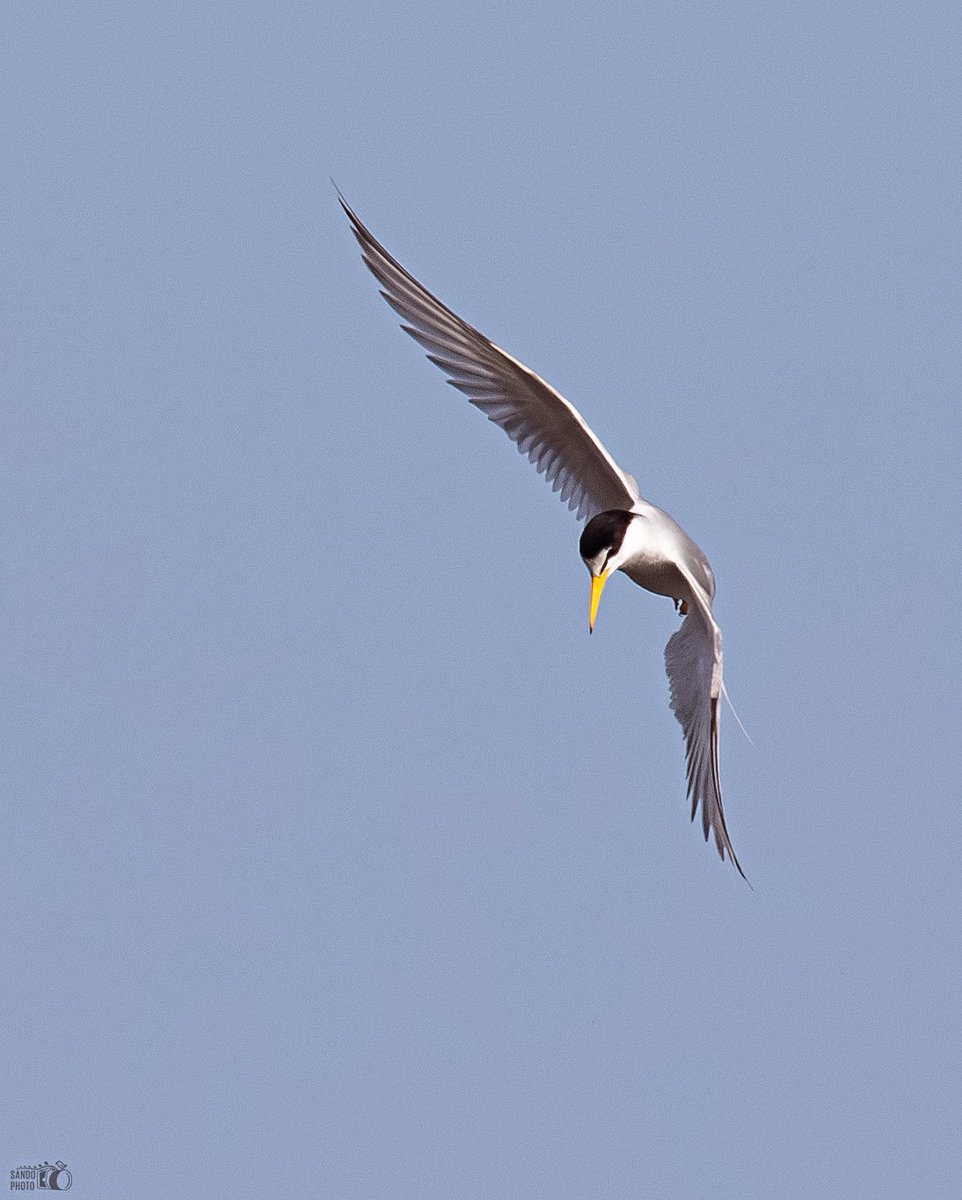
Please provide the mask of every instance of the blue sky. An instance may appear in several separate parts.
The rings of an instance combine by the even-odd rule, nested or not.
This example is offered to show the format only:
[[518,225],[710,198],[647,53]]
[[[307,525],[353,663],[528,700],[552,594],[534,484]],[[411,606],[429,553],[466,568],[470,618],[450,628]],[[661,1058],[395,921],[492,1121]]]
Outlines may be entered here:
[[[0,1169],[62,1159],[81,1196],[672,1197],[952,1196],[962,1187],[958,821],[962,759],[960,580],[960,59],[962,20],[954,4],[430,5],[13,4],[3,16],[2,197],[2,681]],[[728,686],[757,748],[724,715],[722,771],[729,828],[752,891],[687,822],[681,734],[669,710],[662,647],[677,623],[670,604],[616,580],[589,642],[577,524],[501,433],[442,382],[379,298],[336,203],[330,175],[391,252],[452,307],[547,378],[578,406],[618,460],[705,547],[716,573]]]

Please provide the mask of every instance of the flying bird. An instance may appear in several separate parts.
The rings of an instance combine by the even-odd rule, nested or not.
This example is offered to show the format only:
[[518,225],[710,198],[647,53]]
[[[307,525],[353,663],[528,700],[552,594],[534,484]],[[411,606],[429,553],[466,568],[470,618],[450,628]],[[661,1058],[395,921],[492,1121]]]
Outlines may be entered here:
[[685,732],[688,792],[692,821],[700,808],[705,840],[712,833],[721,859],[727,857],[745,879],[726,828],[719,776],[719,727],[722,678],[722,634],[712,612],[716,581],[705,554],[669,514],[643,499],[634,477],[620,468],[578,412],[558,391],[439,301],[382,246],[338,193],[366,264],[381,286],[381,295],[403,320],[402,328],[428,352],[427,357],[447,375],[447,381],[504,430],[579,519],[587,519],[580,537],[579,552],[591,576],[589,631],[594,629],[600,598],[609,578],[618,570],[646,590],[672,599],[683,620],[665,647],[671,708]]

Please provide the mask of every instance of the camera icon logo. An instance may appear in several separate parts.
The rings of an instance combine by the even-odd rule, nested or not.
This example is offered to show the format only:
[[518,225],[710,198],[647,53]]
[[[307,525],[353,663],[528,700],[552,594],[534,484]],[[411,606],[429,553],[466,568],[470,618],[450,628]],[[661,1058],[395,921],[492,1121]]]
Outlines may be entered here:
[[36,1190],[67,1191],[72,1186],[72,1173],[68,1170],[65,1162],[59,1160],[53,1165],[47,1161],[31,1165],[23,1165],[10,1170],[10,1191],[31,1191]]
[[38,1188],[59,1191],[64,1191],[70,1188],[72,1184],[72,1175],[63,1162],[57,1161],[55,1165],[45,1163],[38,1172]]

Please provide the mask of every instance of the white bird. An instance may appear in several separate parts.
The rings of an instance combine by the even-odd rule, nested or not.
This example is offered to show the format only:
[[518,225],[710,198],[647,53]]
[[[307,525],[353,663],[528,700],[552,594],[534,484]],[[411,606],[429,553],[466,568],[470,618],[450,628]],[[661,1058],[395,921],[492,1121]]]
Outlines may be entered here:
[[705,839],[713,832],[720,858],[727,857],[745,878],[728,835],[722,803],[719,773],[719,721],[722,690],[722,635],[711,611],[716,582],[705,554],[670,516],[641,497],[636,480],[618,466],[575,408],[553,387],[446,307],[387,252],[338,193],[368,267],[382,286],[381,295],[405,322],[401,327],[428,351],[428,358],[445,372],[449,382],[506,432],[580,519],[589,518],[580,536],[580,554],[591,575],[589,630],[593,629],[602,592],[613,572],[620,571],[649,592],[672,598],[683,622],[667,643],[665,652],[671,707],[683,729],[687,754],[687,789],[693,821],[700,805]]

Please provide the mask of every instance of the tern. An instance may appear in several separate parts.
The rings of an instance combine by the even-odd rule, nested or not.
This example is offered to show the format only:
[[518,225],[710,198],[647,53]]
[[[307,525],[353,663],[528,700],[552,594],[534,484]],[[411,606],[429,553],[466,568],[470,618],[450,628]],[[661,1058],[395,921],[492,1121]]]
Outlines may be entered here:
[[666,645],[665,660],[670,686],[670,705],[683,730],[686,745],[687,791],[693,820],[700,807],[705,841],[713,833],[718,853],[745,877],[731,844],[723,810],[719,771],[720,698],[723,692],[722,635],[712,611],[716,580],[705,554],[669,514],[642,498],[634,477],[620,468],[576,409],[547,382],[444,305],[382,246],[338,192],[338,197],[362,251],[363,260],[381,286],[381,295],[402,319],[402,328],[428,352],[427,357],[447,375],[447,381],[506,433],[581,520],[587,518],[580,537],[579,552],[590,573],[589,631],[593,630],[602,593],[610,577],[618,570],[647,591],[672,599],[683,620]]

